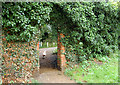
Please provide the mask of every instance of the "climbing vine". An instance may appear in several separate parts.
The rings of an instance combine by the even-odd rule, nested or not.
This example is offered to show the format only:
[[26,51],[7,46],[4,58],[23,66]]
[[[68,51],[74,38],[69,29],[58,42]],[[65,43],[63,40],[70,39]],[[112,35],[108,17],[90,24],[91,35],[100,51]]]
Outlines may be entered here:
[[51,17],[53,19],[53,16],[55,20],[51,21],[53,22],[54,21],[54,24],[56,28],[59,27],[58,31],[62,32],[65,36],[62,40],[63,43],[66,48],[66,52],[65,53],[68,60],[79,63],[80,62],[86,59],[98,57],[102,57],[108,55],[108,57],[110,53],[116,51],[114,50],[118,49],[118,35],[119,37],[117,30],[120,29],[119,22],[118,10],[117,6],[116,6],[111,3],[95,2],[96,3],[90,2],[83,2],[67,3],[63,2],[65,3],[60,3],[54,4],[54,9],[55,9]]
[[[2,10],[3,22],[2,27],[6,37],[7,42],[8,41],[30,41],[35,34],[39,33],[40,36],[40,30],[43,26],[47,24],[46,21],[50,20],[50,19],[49,15],[52,9],[51,8],[52,5],[49,5],[49,2],[40,2],[42,3],[34,2],[16,2],[18,3],[10,2],[6,2],[2,4],[3,12]],[[41,36],[40,37],[41,39]]]
[[[4,2],[2,8],[3,8],[2,13],[3,21],[2,25],[3,35],[4,35],[3,40],[8,42],[12,41],[16,42],[17,41],[24,42],[28,41],[30,46],[30,43],[34,44],[35,47],[36,45],[38,40],[41,40],[44,28],[45,27],[49,24],[51,25],[53,30],[56,32],[55,34],[57,37],[57,33],[63,33],[65,36],[61,41],[65,47],[66,51],[65,52],[66,58],[72,62],[78,63],[81,62],[86,59],[98,57],[109,56],[110,53],[113,52],[118,49],[119,35],[120,24],[119,17],[120,19],[119,12],[120,10],[117,5],[113,5],[112,3],[94,2],[61,2],[57,3],[49,2],[16,2],[18,3],[10,2]],[[8,57],[12,57],[11,58],[10,62],[14,64],[12,60],[13,59],[14,59],[15,63],[17,58],[26,55],[27,59],[26,60],[32,60],[36,63],[38,63],[38,60],[34,60],[29,56],[25,54],[27,52],[31,53],[32,49],[28,51],[27,50],[27,49],[23,49],[23,55],[20,55],[16,58],[17,53],[13,53],[13,55],[8,55]],[[11,45],[9,49],[8,44],[3,43],[4,52],[3,53],[11,52]],[[6,55],[3,55],[3,62],[7,62],[5,58]],[[21,58],[16,61],[20,61],[16,64],[19,64],[21,60],[24,60]],[[5,72],[10,71],[5,69],[3,72]],[[20,69],[13,68],[16,69],[15,72],[21,69],[19,68]],[[35,64],[31,65],[31,69],[32,67]],[[34,51],[34,54],[36,54],[36,51]],[[5,63],[3,64],[7,65],[10,63],[6,64]],[[25,65],[24,61],[23,64]],[[19,48],[18,51],[20,51]]]
[[2,46],[3,49],[2,54],[2,79],[4,83],[17,82],[22,82],[26,83],[28,82],[27,79],[32,76],[33,72],[39,71],[39,53],[36,48],[37,44],[38,41],[42,39],[42,34],[45,34],[40,30],[43,29],[47,24],[46,22],[50,19],[49,17],[49,13],[51,10],[50,6],[49,8],[49,3],[45,2],[47,3],[27,2],[18,2],[16,3],[12,2],[6,2],[2,4],[2,14],[3,20],[2,27],[3,33],[2,40],[3,45]]

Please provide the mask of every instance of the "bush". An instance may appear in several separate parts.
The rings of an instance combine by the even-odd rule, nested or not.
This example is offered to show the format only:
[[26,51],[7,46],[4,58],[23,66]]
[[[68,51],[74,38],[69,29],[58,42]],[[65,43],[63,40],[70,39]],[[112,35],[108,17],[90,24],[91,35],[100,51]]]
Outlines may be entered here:
[[49,2],[40,2],[42,3],[34,2],[16,2],[18,3],[10,2],[4,2],[6,3],[2,3],[2,9],[3,7],[2,14],[3,20],[2,27],[7,40],[8,41],[30,41],[32,37],[38,33],[39,35],[40,41],[42,33],[40,33],[40,29],[45,25],[47,24],[45,22],[49,20],[50,18],[49,19],[49,14],[51,11],[52,10],[50,4],[49,6]]
[[[77,2],[73,3],[73,2],[71,3],[63,3],[55,4],[54,7],[55,10],[54,11],[53,16],[51,16],[52,20],[54,16],[54,19],[57,21],[53,24],[59,24],[55,26],[57,27],[58,25],[59,27],[58,31],[63,33],[65,36],[62,40],[63,45],[66,47],[66,58],[69,59],[74,62],[78,62],[78,63],[85,60],[86,59],[93,58],[101,56],[108,55],[118,49],[118,36],[119,36],[117,31],[119,28],[119,17],[118,10],[117,6],[112,4],[112,3],[94,2]],[[75,54],[74,56],[72,55]]]

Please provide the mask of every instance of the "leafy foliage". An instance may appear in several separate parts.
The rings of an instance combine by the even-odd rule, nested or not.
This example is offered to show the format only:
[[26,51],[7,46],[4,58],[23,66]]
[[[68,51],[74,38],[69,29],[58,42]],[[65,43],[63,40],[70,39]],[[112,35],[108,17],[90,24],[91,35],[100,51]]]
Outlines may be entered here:
[[55,20],[54,25],[57,24],[56,27],[59,27],[58,31],[62,32],[65,36],[62,41],[64,45],[66,48],[66,53],[65,53],[68,60],[75,62],[80,62],[86,59],[92,58],[95,57],[99,57],[104,55],[108,55],[115,50],[118,49],[118,35],[119,37],[117,30],[120,29],[118,17],[118,10],[116,6],[115,7],[112,3],[94,2],[96,3],[90,2],[83,2],[67,3],[63,2],[65,3],[54,4],[54,9],[55,9],[53,13],[50,17],[54,20],[52,22],[52,24]]
[[17,82],[21,83],[21,82],[23,83],[27,82],[27,78],[31,77],[34,71],[35,72],[37,70],[39,70],[39,58],[38,54],[39,54],[37,50],[35,49],[36,47],[36,42],[32,41],[29,43],[20,43],[22,42],[8,43],[4,42],[2,56],[3,61],[2,66],[2,70],[3,82],[6,83],[11,83],[9,82],[14,81],[15,83],[19,83]]
[[47,24],[45,22],[49,20],[50,19],[49,14],[51,11],[52,10],[51,7],[48,2],[44,3],[44,2],[39,3],[37,2],[19,2],[15,3],[11,2],[6,2],[4,3],[3,4],[3,9],[2,13],[3,19],[3,24],[2,24],[4,32],[6,36],[7,41],[30,41],[30,40],[33,36],[34,34],[39,33],[40,36],[40,31],[39,31],[41,27]]
[[[118,2],[118,17],[119,15],[118,19],[120,20],[120,2]],[[120,50],[120,28],[118,30],[119,37],[118,38],[118,44]],[[119,25],[120,26],[120,22]]]
[[118,78],[119,80],[118,75],[118,52],[115,53],[110,55],[110,57],[102,57],[106,59],[105,60],[104,62],[97,61],[99,60],[95,61],[90,61],[92,60],[81,62],[83,63],[79,64],[79,66],[74,67],[71,69],[72,68],[67,68],[65,74],[71,77],[71,79],[75,79],[77,81],[75,82],[82,83],[82,82],[89,83],[118,83]]
[[[120,25],[119,21],[120,16],[119,15],[120,10],[117,6],[110,3],[96,2],[70,2],[72,3],[64,2],[55,3],[49,2],[19,2],[15,3],[11,2],[6,2],[2,4],[3,6],[2,14],[3,18],[2,28],[5,36],[5,39],[3,36],[3,40],[12,41],[28,41],[28,42],[32,41],[36,44],[38,40],[42,40],[42,34],[43,36],[45,31],[41,31],[45,29],[44,27],[48,25],[48,24],[52,25],[52,29],[56,32],[54,33],[53,31],[54,37],[58,33],[62,33],[66,36],[61,40],[66,49],[65,55],[66,55],[67,60],[69,60],[75,63],[78,63],[85,60],[86,59],[98,57],[103,57],[104,55],[108,55],[115,50],[118,49],[118,41]],[[3,46],[5,50],[6,49],[8,48]],[[14,57],[13,54],[11,57],[15,58]],[[14,61],[9,60],[12,62]],[[5,63],[5,58],[4,61]]]
[[52,26],[50,24],[43,26],[41,29],[42,37],[41,41],[43,42],[46,41],[53,42],[57,41],[57,33],[56,29],[52,29]]

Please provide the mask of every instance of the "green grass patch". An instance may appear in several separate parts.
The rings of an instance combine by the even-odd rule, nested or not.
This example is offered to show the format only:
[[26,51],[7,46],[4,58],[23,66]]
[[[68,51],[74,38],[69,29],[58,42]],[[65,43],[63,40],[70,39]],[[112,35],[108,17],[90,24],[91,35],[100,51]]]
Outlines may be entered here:
[[52,50],[54,51],[51,53],[56,54],[57,54],[57,49],[54,49],[56,50]]
[[30,78],[29,80],[28,78],[28,83],[30,81],[32,83],[39,83],[38,80],[34,79],[35,78]]
[[75,79],[77,83],[87,82],[88,83],[118,83],[118,52],[111,54],[110,57],[102,57],[104,58],[100,60],[103,62],[98,61],[99,59],[96,60],[97,62],[90,60],[87,61],[87,60],[79,64],[77,67],[69,68],[66,69],[65,74],[71,77],[71,79]]

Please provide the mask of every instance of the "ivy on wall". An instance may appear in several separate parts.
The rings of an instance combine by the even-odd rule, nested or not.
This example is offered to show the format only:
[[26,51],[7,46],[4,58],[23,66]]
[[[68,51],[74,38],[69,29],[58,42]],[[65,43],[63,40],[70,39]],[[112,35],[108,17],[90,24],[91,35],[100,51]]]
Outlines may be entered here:
[[39,33],[40,33],[40,28],[41,30],[42,26],[46,25],[46,21],[50,20],[50,19],[49,15],[52,9],[51,8],[52,5],[49,5],[49,2],[44,3],[44,2],[39,3],[37,2],[19,2],[13,3],[15,2],[6,2],[1,5],[3,5],[2,8],[3,10],[2,11],[3,21],[2,26],[4,27],[2,27],[6,37],[7,42],[8,41],[30,41],[34,34]]
[[15,83],[25,83],[29,82],[26,80],[31,77],[34,73],[34,72],[39,71],[39,53],[36,48],[36,42],[32,41],[30,43],[26,42],[11,42],[13,43],[8,42],[4,42],[4,45],[2,46],[3,50],[2,55],[2,77],[3,83],[10,83],[12,81]]
[[54,27],[56,28],[60,28],[57,30],[61,32],[66,36],[62,40],[63,43],[66,48],[66,52],[65,52],[67,59],[73,62],[77,62],[78,63],[86,59],[98,57],[102,57],[108,55],[108,57],[110,53],[113,52],[118,49],[118,35],[119,37],[117,30],[119,30],[120,29],[118,8],[117,6],[112,4],[113,3],[94,2],[74,2],[70,3],[66,2],[62,3],[63,2],[55,4],[53,5],[54,12],[51,13],[51,19],[53,24],[54,22]]
[[[5,38],[2,39],[8,41],[6,42],[13,41],[28,41],[28,42],[32,41],[31,45],[37,46],[37,42],[42,38],[41,34],[42,36],[41,28],[45,27],[47,23],[48,24],[52,25],[52,29],[56,32],[60,32],[64,34],[65,36],[61,41],[65,47],[66,49],[65,55],[66,55],[67,60],[69,60],[73,62],[78,63],[86,59],[98,57],[109,56],[110,53],[113,52],[118,49],[119,35],[120,23],[119,18],[120,18],[119,14],[119,10],[117,6],[118,5],[113,5],[112,3],[94,2],[70,2],[72,3],[64,2],[55,3],[51,2],[19,2],[15,3],[11,2],[5,2],[2,7],[3,7],[2,13],[3,19],[2,27]],[[10,48],[5,46],[5,43],[3,43],[4,53],[7,53],[5,49],[12,49]],[[14,59],[16,57],[13,55],[8,57],[13,57],[10,59]],[[29,57],[32,61],[32,57],[28,56],[28,59]],[[33,51],[32,50],[31,48],[28,52],[30,55],[29,51]],[[21,55],[17,57],[20,57],[24,58]],[[37,63],[34,59],[33,62]],[[36,54],[36,51],[34,51],[34,54]],[[5,63],[5,61],[7,59],[3,59]],[[12,46],[13,50],[14,46]],[[24,49],[25,51],[28,49]],[[13,62],[12,60],[9,61]],[[6,72],[6,70],[3,71]],[[33,63],[32,66],[34,65]]]
[[8,41],[12,40],[17,41],[21,40],[22,41],[26,41],[32,38],[33,34],[40,33],[39,28],[43,26],[48,23],[51,24],[53,29],[56,29],[61,32],[66,36],[63,41],[63,45],[64,44],[66,48],[66,52],[71,48],[72,52],[76,54],[76,57],[78,61],[82,61],[81,57],[82,58],[86,57],[84,58],[95,57],[105,55],[109,55],[110,52],[112,52],[118,48],[118,35],[117,31],[119,28],[119,15],[117,6],[110,3],[98,2],[70,2],[72,3],[64,2],[57,3],[43,2],[37,3],[37,2],[11,3],[3,3],[3,29],[5,34]]

